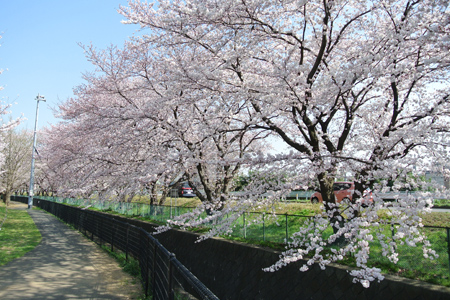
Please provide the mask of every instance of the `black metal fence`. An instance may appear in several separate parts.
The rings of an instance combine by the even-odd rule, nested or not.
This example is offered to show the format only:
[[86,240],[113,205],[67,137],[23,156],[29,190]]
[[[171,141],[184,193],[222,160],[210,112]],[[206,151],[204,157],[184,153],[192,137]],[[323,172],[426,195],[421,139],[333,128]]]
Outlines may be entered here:
[[[91,239],[103,245],[109,246],[112,251],[120,251],[125,253],[127,260],[130,256],[138,261],[146,296],[152,295],[152,299],[218,299],[213,293],[176,259],[174,254],[165,249],[156,239],[143,229],[114,219],[99,213],[40,199],[34,199],[33,205],[45,210],[71,225]],[[12,199],[19,202],[28,203],[28,198],[17,196]]]
[[[310,216],[285,214],[266,214],[259,212],[246,212],[233,223],[233,229],[230,236],[253,240],[265,241],[279,243],[287,243],[289,240],[289,234],[296,231]],[[187,213],[194,209],[193,207],[179,207],[159,205],[151,205],[139,203],[127,203],[89,199],[62,198],[50,197],[42,197],[49,201],[84,207],[90,207],[105,211],[113,211],[123,215],[134,216],[139,216],[152,221],[156,221],[164,223],[168,220],[183,213]],[[448,276],[450,269],[450,227],[423,226],[430,240],[432,247],[438,253],[439,258],[433,261],[432,265],[428,265],[428,260],[422,260],[423,254],[420,247],[413,248],[401,246],[398,250],[402,256],[409,257],[414,261],[414,266],[419,266],[423,269],[432,268],[439,271],[442,276]],[[408,269],[409,262],[405,261],[404,269]],[[395,226],[390,233],[395,235]]]

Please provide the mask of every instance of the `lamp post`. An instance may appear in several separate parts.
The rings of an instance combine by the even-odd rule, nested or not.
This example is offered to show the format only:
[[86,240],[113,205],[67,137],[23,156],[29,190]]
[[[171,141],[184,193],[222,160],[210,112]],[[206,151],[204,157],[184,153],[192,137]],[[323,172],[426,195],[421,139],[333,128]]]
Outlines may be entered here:
[[29,190],[28,205],[28,209],[31,209],[33,204],[34,188],[34,172],[36,144],[36,137],[37,129],[38,117],[39,105],[39,101],[46,101],[46,99],[42,96],[38,94],[36,98],[34,99],[37,101],[36,112],[35,125],[34,129],[33,144],[32,149],[31,166],[30,183]]

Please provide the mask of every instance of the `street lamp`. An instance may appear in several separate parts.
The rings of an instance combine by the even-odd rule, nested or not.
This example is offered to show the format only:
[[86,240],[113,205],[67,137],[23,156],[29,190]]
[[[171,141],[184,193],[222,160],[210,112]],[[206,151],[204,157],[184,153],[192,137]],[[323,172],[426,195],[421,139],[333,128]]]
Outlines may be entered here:
[[36,114],[34,131],[33,142],[32,153],[31,162],[31,166],[30,183],[29,190],[28,205],[28,209],[31,209],[33,204],[34,188],[34,171],[35,157],[34,157],[36,149],[36,136],[38,119],[39,101],[46,101],[46,99],[42,96],[38,94],[36,98],[34,99],[37,101]]

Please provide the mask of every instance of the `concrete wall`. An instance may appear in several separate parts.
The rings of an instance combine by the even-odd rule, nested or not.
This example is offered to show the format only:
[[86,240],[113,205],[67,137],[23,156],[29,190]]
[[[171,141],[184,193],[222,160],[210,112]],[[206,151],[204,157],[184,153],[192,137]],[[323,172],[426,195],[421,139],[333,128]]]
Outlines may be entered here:
[[[372,283],[370,288],[366,289],[359,284],[354,284],[345,267],[337,266],[328,267],[324,272],[316,265],[306,272],[299,272],[301,263],[290,265],[274,273],[266,273],[261,270],[276,262],[280,253],[274,250],[261,248],[222,239],[211,239],[195,244],[198,235],[183,231],[171,230],[156,236],[167,249],[177,255],[175,256],[210,289],[221,299],[344,299],[380,299],[384,300],[395,299],[422,299],[427,300],[450,299],[450,288],[438,286],[394,276],[389,276],[380,283]],[[136,221],[130,221],[135,225],[143,227],[151,232],[153,228],[152,224]]]

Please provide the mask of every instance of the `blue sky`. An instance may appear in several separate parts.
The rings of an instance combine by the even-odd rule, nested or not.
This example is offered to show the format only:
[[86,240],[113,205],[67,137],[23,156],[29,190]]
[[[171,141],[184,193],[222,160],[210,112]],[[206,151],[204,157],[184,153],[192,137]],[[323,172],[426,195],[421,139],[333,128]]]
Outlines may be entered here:
[[116,12],[120,5],[127,6],[127,0],[78,0],[72,1],[50,0],[0,0],[0,58],[0,69],[5,70],[0,76],[0,86],[5,87],[0,93],[0,99],[5,103],[13,103],[11,109],[13,118],[22,115],[29,120],[24,120],[21,126],[30,129],[34,128],[36,109],[36,103],[35,99],[38,94],[44,95],[47,101],[39,103],[39,128],[58,122],[53,116],[52,108],[73,95],[73,88],[83,83],[82,74],[87,71],[92,71],[93,67],[86,59],[82,49],[78,44],[92,44],[101,50],[112,44],[121,46],[125,40],[136,32],[138,26],[121,24],[122,16]]

